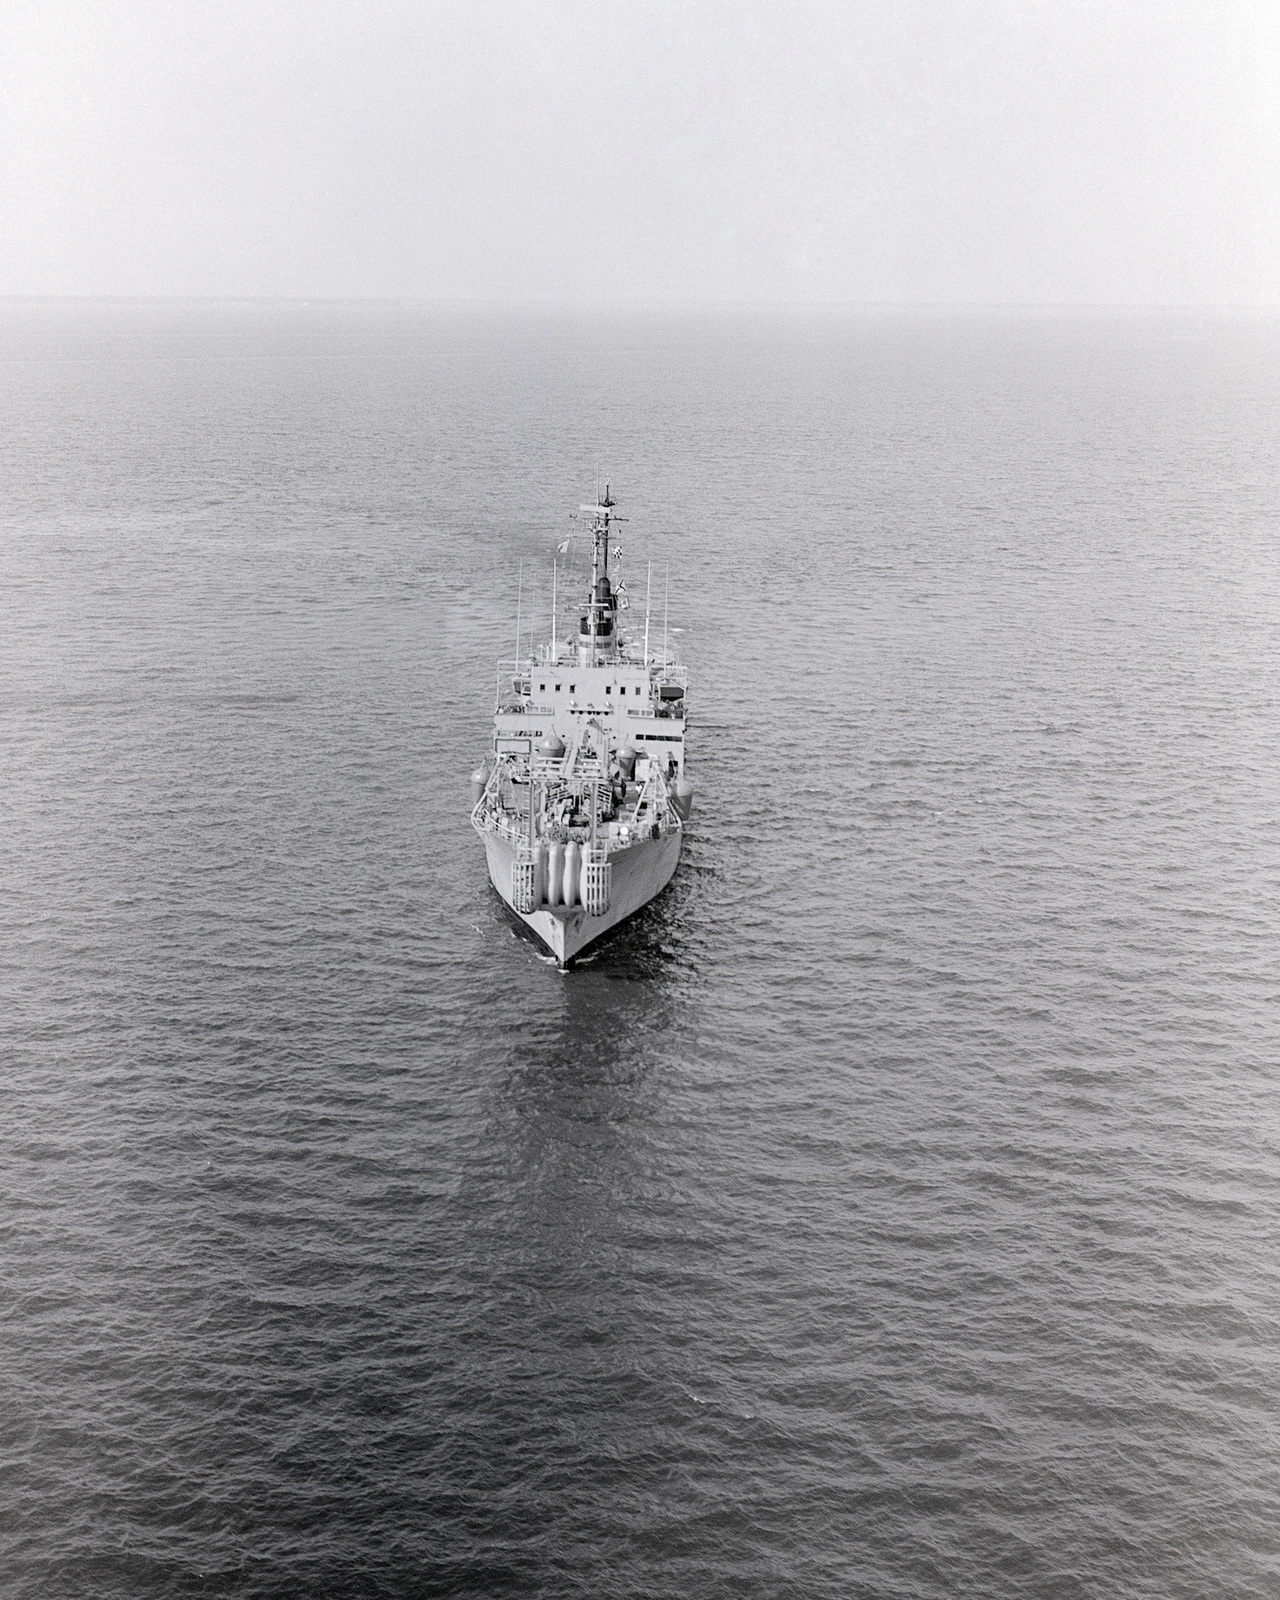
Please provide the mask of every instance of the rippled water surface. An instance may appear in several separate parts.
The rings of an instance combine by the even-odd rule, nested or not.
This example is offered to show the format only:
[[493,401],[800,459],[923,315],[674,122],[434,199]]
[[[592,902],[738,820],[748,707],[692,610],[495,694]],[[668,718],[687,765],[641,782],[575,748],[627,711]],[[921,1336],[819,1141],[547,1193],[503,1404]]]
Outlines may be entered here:
[[[258,1596],[1239,1597],[1280,1594],[1280,657],[1280,324],[1245,314],[542,316],[326,306],[9,306],[0,309],[0,841],[2,1398],[3,1592],[20,1597]],[[524,619],[547,605],[542,573],[600,465],[623,504],[632,597],[652,556],[693,678],[694,829],[673,888],[583,967],[562,977],[510,925],[468,824],[467,776],[485,742],[495,658],[513,647],[519,562]]]

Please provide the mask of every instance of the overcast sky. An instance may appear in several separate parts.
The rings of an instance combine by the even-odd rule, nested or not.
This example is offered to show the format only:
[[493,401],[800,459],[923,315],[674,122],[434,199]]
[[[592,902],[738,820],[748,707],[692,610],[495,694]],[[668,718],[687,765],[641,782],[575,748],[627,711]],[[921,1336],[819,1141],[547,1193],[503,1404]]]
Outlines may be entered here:
[[0,70],[0,293],[721,301],[1080,302],[1280,302],[1280,0],[974,0],[792,0],[791,4],[560,0],[256,1],[3,0]]

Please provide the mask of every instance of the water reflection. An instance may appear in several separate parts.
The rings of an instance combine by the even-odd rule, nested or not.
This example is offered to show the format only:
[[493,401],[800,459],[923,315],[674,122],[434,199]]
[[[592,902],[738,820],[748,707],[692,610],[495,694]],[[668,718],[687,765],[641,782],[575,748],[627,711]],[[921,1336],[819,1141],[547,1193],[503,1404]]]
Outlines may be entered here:
[[493,1107],[492,1134],[503,1161],[509,1238],[523,1256],[537,1258],[543,1283],[586,1289],[598,1283],[620,1241],[662,1196],[661,1134],[670,1075],[688,1019],[689,985],[673,920],[679,914],[680,896],[672,890],[619,930],[586,960],[564,975],[540,964],[526,989],[529,1020],[510,1037]]

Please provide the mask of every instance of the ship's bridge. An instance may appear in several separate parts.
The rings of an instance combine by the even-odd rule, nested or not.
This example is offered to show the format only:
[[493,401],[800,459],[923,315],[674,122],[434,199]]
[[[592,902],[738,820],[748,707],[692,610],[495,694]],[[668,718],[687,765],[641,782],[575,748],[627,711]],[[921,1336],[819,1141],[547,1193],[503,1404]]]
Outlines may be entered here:
[[629,745],[683,774],[687,671],[672,657],[644,660],[644,655],[629,648],[614,650],[611,658],[583,665],[578,653],[561,644],[544,647],[535,658],[499,663],[494,725],[495,751],[513,754],[530,752],[539,740],[554,732],[568,744],[577,742],[588,719],[608,730],[614,751]]
[[[591,574],[575,634],[567,640],[560,637],[553,576],[551,641],[527,656],[499,663],[495,716],[495,750],[500,754],[531,756],[538,741],[555,734],[569,747],[580,745],[587,722],[607,732],[611,753],[631,750],[661,759],[663,769],[683,772],[687,674],[668,647],[665,614],[661,648],[650,646],[647,586],[644,643],[626,638],[619,626],[621,611],[626,608],[625,585],[610,578],[610,558],[619,559],[622,551],[610,549],[611,530],[619,521],[607,486],[595,505],[579,507],[590,518]],[[517,613],[517,651],[520,647],[519,609]]]

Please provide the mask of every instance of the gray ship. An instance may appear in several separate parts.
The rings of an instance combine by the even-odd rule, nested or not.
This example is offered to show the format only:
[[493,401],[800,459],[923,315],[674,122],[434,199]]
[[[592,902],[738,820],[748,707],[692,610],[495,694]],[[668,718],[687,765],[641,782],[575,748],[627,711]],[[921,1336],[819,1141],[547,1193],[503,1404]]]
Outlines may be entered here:
[[562,967],[661,892],[677,870],[694,787],[685,775],[686,671],[668,642],[664,608],[662,645],[651,635],[648,579],[644,636],[633,640],[622,627],[629,601],[616,576],[622,550],[612,546],[619,521],[607,486],[597,505],[581,507],[592,542],[591,582],[574,637],[561,639],[553,598],[550,639],[521,655],[518,620],[516,659],[499,662],[492,752],[473,776],[472,824],[484,842],[491,881],[503,900],[544,943]]

